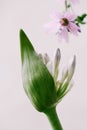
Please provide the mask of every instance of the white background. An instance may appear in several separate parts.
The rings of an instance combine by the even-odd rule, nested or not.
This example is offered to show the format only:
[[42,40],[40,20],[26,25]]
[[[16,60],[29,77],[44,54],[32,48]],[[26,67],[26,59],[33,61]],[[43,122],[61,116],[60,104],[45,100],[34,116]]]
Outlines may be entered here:
[[[78,37],[72,36],[70,36],[70,43],[59,43],[56,36],[46,34],[43,28],[43,25],[51,19],[49,19],[49,15],[55,8],[57,9],[61,9],[57,3],[56,0],[47,0],[43,1],[39,0],[4,0],[0,0],[0,130],[51,130],[51,127],[47,119],[44,114],[37,112],[33,107],[25,94],[25,93],[22,86],[21,73],[20,47],[19,40],[19,32],[20,28],[23,28],[24,30],[30,38],[36,50],[43,53],[47,51],[51,57],[58,46],[59,47],[61,51],[62,55],[61,66],[64,66],[72,56],[73,55],[75,54],[77,58],[77,62],[76,69],[74,77],[74,82],[75,82],[74,86],[71,91],[57,107],[57,112],[59,113],[59,117],[63,126],[64,130],[87,130],[87,25],[83,26],[82,28],[82,32]],[[79,13],[86,12],[87,10],[87,1],[85,0],[84,0],[80,2],[80,5],[75,6],[75,12]]]

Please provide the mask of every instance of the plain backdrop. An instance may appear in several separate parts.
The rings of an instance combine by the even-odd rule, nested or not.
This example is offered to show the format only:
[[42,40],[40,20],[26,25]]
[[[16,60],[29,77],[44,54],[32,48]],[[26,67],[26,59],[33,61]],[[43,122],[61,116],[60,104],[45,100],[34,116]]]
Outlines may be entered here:
[[[43,27],[44,24],[50,21],[49,15],[54,9],[63,10],[63,8],[54,0],[47,0],[43,1],[39,0],[0,0],[0,130],[51,130],[51,127],[47,119],[43,113],[37,112],[31,104],[25,93],[23,89],[21,75],[21,64],[20,53],[19,34],[19,30],[22,28],[26,32],[33,44],[37,52],[45,53],[46,51],[52,58],[54,51],[58,48],[60,48],[62,57],[60,65],[60,69],[67,64],[69,59],[75,54],[77,58],[76,70],[73,78],[74,80],[74,85],[71,91],[63,100],[57,107],[57,111],[64,130],[87,130],[87,25],[81,26],[82,32],[78,37],[70,35],[70,42],[68,43],[63,42],[61,43],[58,42],[57,36],[52,34],[48,35],[45,31]],[[75,6],[74,10],[77,14],[81,14],[87,11],[87,0],[81,0],[79,5]]]

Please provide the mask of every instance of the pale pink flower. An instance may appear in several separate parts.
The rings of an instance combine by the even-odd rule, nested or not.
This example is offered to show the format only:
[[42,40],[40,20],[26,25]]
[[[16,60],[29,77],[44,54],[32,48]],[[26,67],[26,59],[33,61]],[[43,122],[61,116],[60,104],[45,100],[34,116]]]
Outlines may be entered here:
[[75,20],[77,17],[76,15],[69,12],[61,13],[60,13],[56,11],[51,14],[52,21],[45,25],[45,29],[46,28],[48,32],[53,32],[57,34],[59,39],[61,39],[59,40],[64,39],[67,43],[69,38],[68,36],[69,32],[75,35],[78,35],[79,30],[80,32],[80,27],[76,25]]

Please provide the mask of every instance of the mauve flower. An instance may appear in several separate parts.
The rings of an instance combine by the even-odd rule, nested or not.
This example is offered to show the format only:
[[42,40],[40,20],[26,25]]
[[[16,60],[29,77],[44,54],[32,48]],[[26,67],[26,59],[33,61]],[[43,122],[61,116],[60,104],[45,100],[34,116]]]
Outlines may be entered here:
[[51,14],[52,21],[45,25],[45,29],[46,28],[48,32],[53,32],[58,35],[59,40],[64,39],[67,43],[69,38],[68,33],[70,32],[75,35],[78,35],[79,30],[80,32],[80,28],[77,24],[76,26],[75,19],[78,17],[76,15],[71,13],[72,12],[68,12],[68,11],[64,13],[60,13],[56,11]]

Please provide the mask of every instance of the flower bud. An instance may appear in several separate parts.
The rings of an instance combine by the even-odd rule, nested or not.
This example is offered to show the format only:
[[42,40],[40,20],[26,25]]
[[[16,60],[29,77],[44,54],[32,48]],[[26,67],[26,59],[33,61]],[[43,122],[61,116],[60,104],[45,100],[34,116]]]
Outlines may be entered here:
[[43,61],[43,56],[40,52],[38,55],[41,60]]
[[31,43],[22,29],[20,32],[20,41],[22,65],[22,72],[23,86],[26,93],[28,97],[32,103],[33,105],[38,111],[43,112],[44,112],[49,109],[56,106],[70,90],[72,86],[71,82],[70,82],[72,77],[74,73],[76,62],[76,58],[75,56],[71,59],[67,68],[63,71],[61,80],[58,80],[58,75],[60,58],[61,56],[60,51],[61,50],[57,49],[54,62],[52,63],[50,60],[49,56],[46,53],[44,57],[42,54],[40,54],[38,55],[34,49]]
[[60,83],[63,83],[67,77],[68,75],[68,71],[67,67],[65,67],[62,72],[62,77],[60,81],[62,82]]
[[49,61],[50,60],[48,54],[46,52],[44,55],[44,62],[46,65]]
[[60,49],[58,48],[55,55],[54,62],[54,78],[55,82],[58,76],[58,69],[60,61],[61,56]]
[[70,82],[73,76],[75,70],[76,60],[76,56],[73,56],[73,57],[70,61],[68,65],[68,67],[63,70],[62,77],[60,81],[60,83],[58,87],[57,94],[58,98],[58,102],[60,102],[64,96],[68,93],[73,85],[74,84],[70,84],[72,83]]
[[23,86],[25,91],[30,100],[37,110],[42,112],[47,109],[54,106],[56,102],[57,98],[57,97],[54,81],[52,76],[48,70],[46,66],[35,51],[31,43],[24,32],[23,31],[22,29],[20,32],[20,36],[21,52],[22,66],[22,70]]
[[74,57],[69,61],[68,68],[68,81],[69,83],[72,78],[75,70],[76,62],[76,56],[72,56]]
[[49,71],[53,77],[53,67],[52,69],[53,66],[51,61],[49,61],[46,66]]

